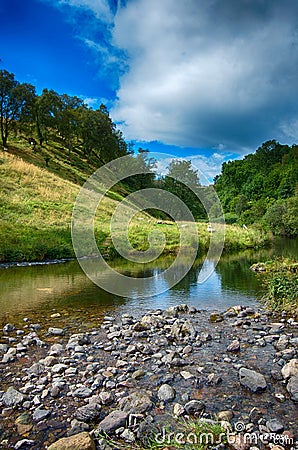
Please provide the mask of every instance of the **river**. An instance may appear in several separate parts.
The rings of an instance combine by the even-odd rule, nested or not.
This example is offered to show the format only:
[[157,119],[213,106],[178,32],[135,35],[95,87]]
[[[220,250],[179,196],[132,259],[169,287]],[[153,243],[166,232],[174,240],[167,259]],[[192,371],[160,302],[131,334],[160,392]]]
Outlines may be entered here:
[[[149,309],[163,308],[181,303],[192,305],[199,309],[212,310],[223,310],[233,305],[240,304],[253,306],[261,294],[260,276],[248,269],[252,263],[268,259],[276,255],[290,256],[296,258],[298,254],[298,240],[278,239],[272,248],[255,251],[249,250],[234,254],[222,256],[211,277],[204,284],[197,284],[197,278],[202,264],[201,260],[196,261],[192,268],[184,278],[175,286],[169,290],[159,295],[143,299],[135,298],[133,294],[126,298],[111,294],[101,289],[90,281],[81,269],[77,261],[71,261],[60,264],[4,268],[0,268],[0,317],[1,323],[11,322],[16,323],[21,322],[26,317],[37,322],[48,320],[54,314],[60,313],[65,319],[65,324],[70,321],[76,324],[91,326],[106,314],[110,312],[140,314]],[[133,264],[122,260],[115,260],[110,264],[119,272],[138,277],[148,277],[160,272],[172,262],[173,257],[165,257],[154,263],[142,265]],[[214,264],[210,259],[207,264]]]

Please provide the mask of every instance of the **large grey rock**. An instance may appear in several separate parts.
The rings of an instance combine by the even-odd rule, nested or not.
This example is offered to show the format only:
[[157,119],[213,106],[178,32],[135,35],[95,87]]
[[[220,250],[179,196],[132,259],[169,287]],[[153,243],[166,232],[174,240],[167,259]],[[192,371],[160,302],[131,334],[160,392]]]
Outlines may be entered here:
[[120,410],[117,410],[113,411],[100,422],[97,429],[98,432],[104,432],[108,434],[109,434],[121,427],[125,427],[128,416],[128,413],[125,412]]
[[95,419],[99,417],[101,409],[101,406],[98,404],[89,404],[81,407],[77,409],[76,413],[75,411],[75,416],[79,421],[84,422],[88,422]]
[[296,402],[298,402],[298,375],[296,376],[291,377],[288,383],[286,388],[290,395],[292,400]]
[[8,407],[14,407],[23,402],[24,398],[23,394],[18,391],[12,387],[9,387],[7,391],[3,394],[2,398],[2,402]]
[[249,389],[253,392],[260,392],[266,389],[267,385],[265,378],[263,375],[255,371],[245,368],[240,368],[239,373],[240,383],[245,387]]
[[150,398],[146,392],[142,391],[137,391],[128,396],[123,398],[119,401],[119,405],[120,409],[126,412],[133,414],[142,414],[148,411],[152,408],[152,402]]
[[291,359],[282,369],[281,371],[284,378],[287,379],[293,376],[297,376],[298,374],[298,359]]
[[163,384],[159,389],[157,395],[159,399],[160,400],[164,402],[168,402],[173,400],[175,398],[176,394],[176,392],[174,388],[167,384]]

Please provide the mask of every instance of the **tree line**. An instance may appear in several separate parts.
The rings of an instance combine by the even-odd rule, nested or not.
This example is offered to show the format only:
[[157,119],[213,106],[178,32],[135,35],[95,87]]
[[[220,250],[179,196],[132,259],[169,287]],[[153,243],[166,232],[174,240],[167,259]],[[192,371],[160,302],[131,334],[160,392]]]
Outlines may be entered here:
[[[60,95],[53,90],[44,89],[41,95],[36,95],[36,88],[30,84],[17,81],[14,75],[5,70],[0,70],[0,120],[2,145],[6,148],[11,133],[25,133],[28,137],[35,136],[41,146],[50,139],[60,139],[65,147],[70,151],[78,147],[85,157],[98,160],[102,165],[113,159],[124,155],[129,152],[128,146],[121,132],[112,121],[105,105],[101,105],[96,111],[86,106],[81,98],[64,94]],[[36,138],[31,138],[33,144]]]
[[237,222],[246,225],[257,223],[277,234],[292,236],[298,235],[298,145],[294,144],[290,146],[281,144],[275,140],[269,140],[262,144],[255,153],[246,155],[242,160],[236,160],[223,163],[221,174],[215,177],[215,189],[222,203],[227,223]]

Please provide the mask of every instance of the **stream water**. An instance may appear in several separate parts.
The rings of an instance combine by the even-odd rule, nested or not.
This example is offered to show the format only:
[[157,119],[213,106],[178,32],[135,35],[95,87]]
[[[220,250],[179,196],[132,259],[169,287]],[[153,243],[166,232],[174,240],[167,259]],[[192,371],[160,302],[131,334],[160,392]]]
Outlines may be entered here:
[[[113,295],[101,289],[90,281],[81,269],[77,261],[70,261],[61,264],[0,268],[0,321],[3,323],[20,321],[27,317],[38,322],[58,311],[67,318],[72,317],[79,321],[87,323],[98,319],[113,310],[122,314],[127,313],[141,314],[148,309],[164,308],[181,303],[192,305],[200,309],[215,310],[222,310],[237,304],[254,305],[261,294],[260,277],[248,268],[254,263],[271,258],[276,255],[290,256],[296,258],[298,254],[298,240],[278,239],[272,248],[255,251],[249,250],[238,253],[223,256],[215,268],[212,276],[203,284],[197,284],[198,274],[202,265],[202,261],[198,260],[182,281],[165,293],[144,299],[135,298],[133,293],[126,298]],[[151,276],[164,270],[172,261],[173,257],[164,257],[153,263],[145,264],[135,264],[122,260],[116,260],[110,263],[117,271],[126,275],[141,277]],[[207,264],[214,264],[210,259]]]

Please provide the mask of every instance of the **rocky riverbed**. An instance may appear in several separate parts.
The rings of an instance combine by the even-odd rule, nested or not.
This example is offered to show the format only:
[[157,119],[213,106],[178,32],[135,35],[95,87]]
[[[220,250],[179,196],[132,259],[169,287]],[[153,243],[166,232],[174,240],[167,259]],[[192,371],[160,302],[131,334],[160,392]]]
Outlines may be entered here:
[[[244,450],[249,447],[279,450],[283,448],[297,448],[298,360],[298,324],[293,318],[285,316],[278,317],[260,308],[236,306],[222,313],[202,311],[182,305],[163,310],[148,311],[144,316],[133,317],[129,315],[105,317],[100,325],[82,333],[70,333],[69,329],[59,326],[59,313],[52,315],[52,325],[46,328],[25,318],[22,327],[9,324],[4,326],[0,342],[1,362],[0,370],[1,380],[0,403],[1,408],[0,449],[17,449],[111,449],[109,439],[102,438],[105,434],[122,448],[133,448],[136,444],[146,447],[149,439],[164,439],[164,448],[171,448],[165,437],[165,430],[175,433],[182,419],[198,419],[207,424],[220,423],[225,431],[240,438],[227,443],[238,450]],[[243,440],[244,433],[255,436],[253,444]],[[218,443],[218,448],[228,445]]]

